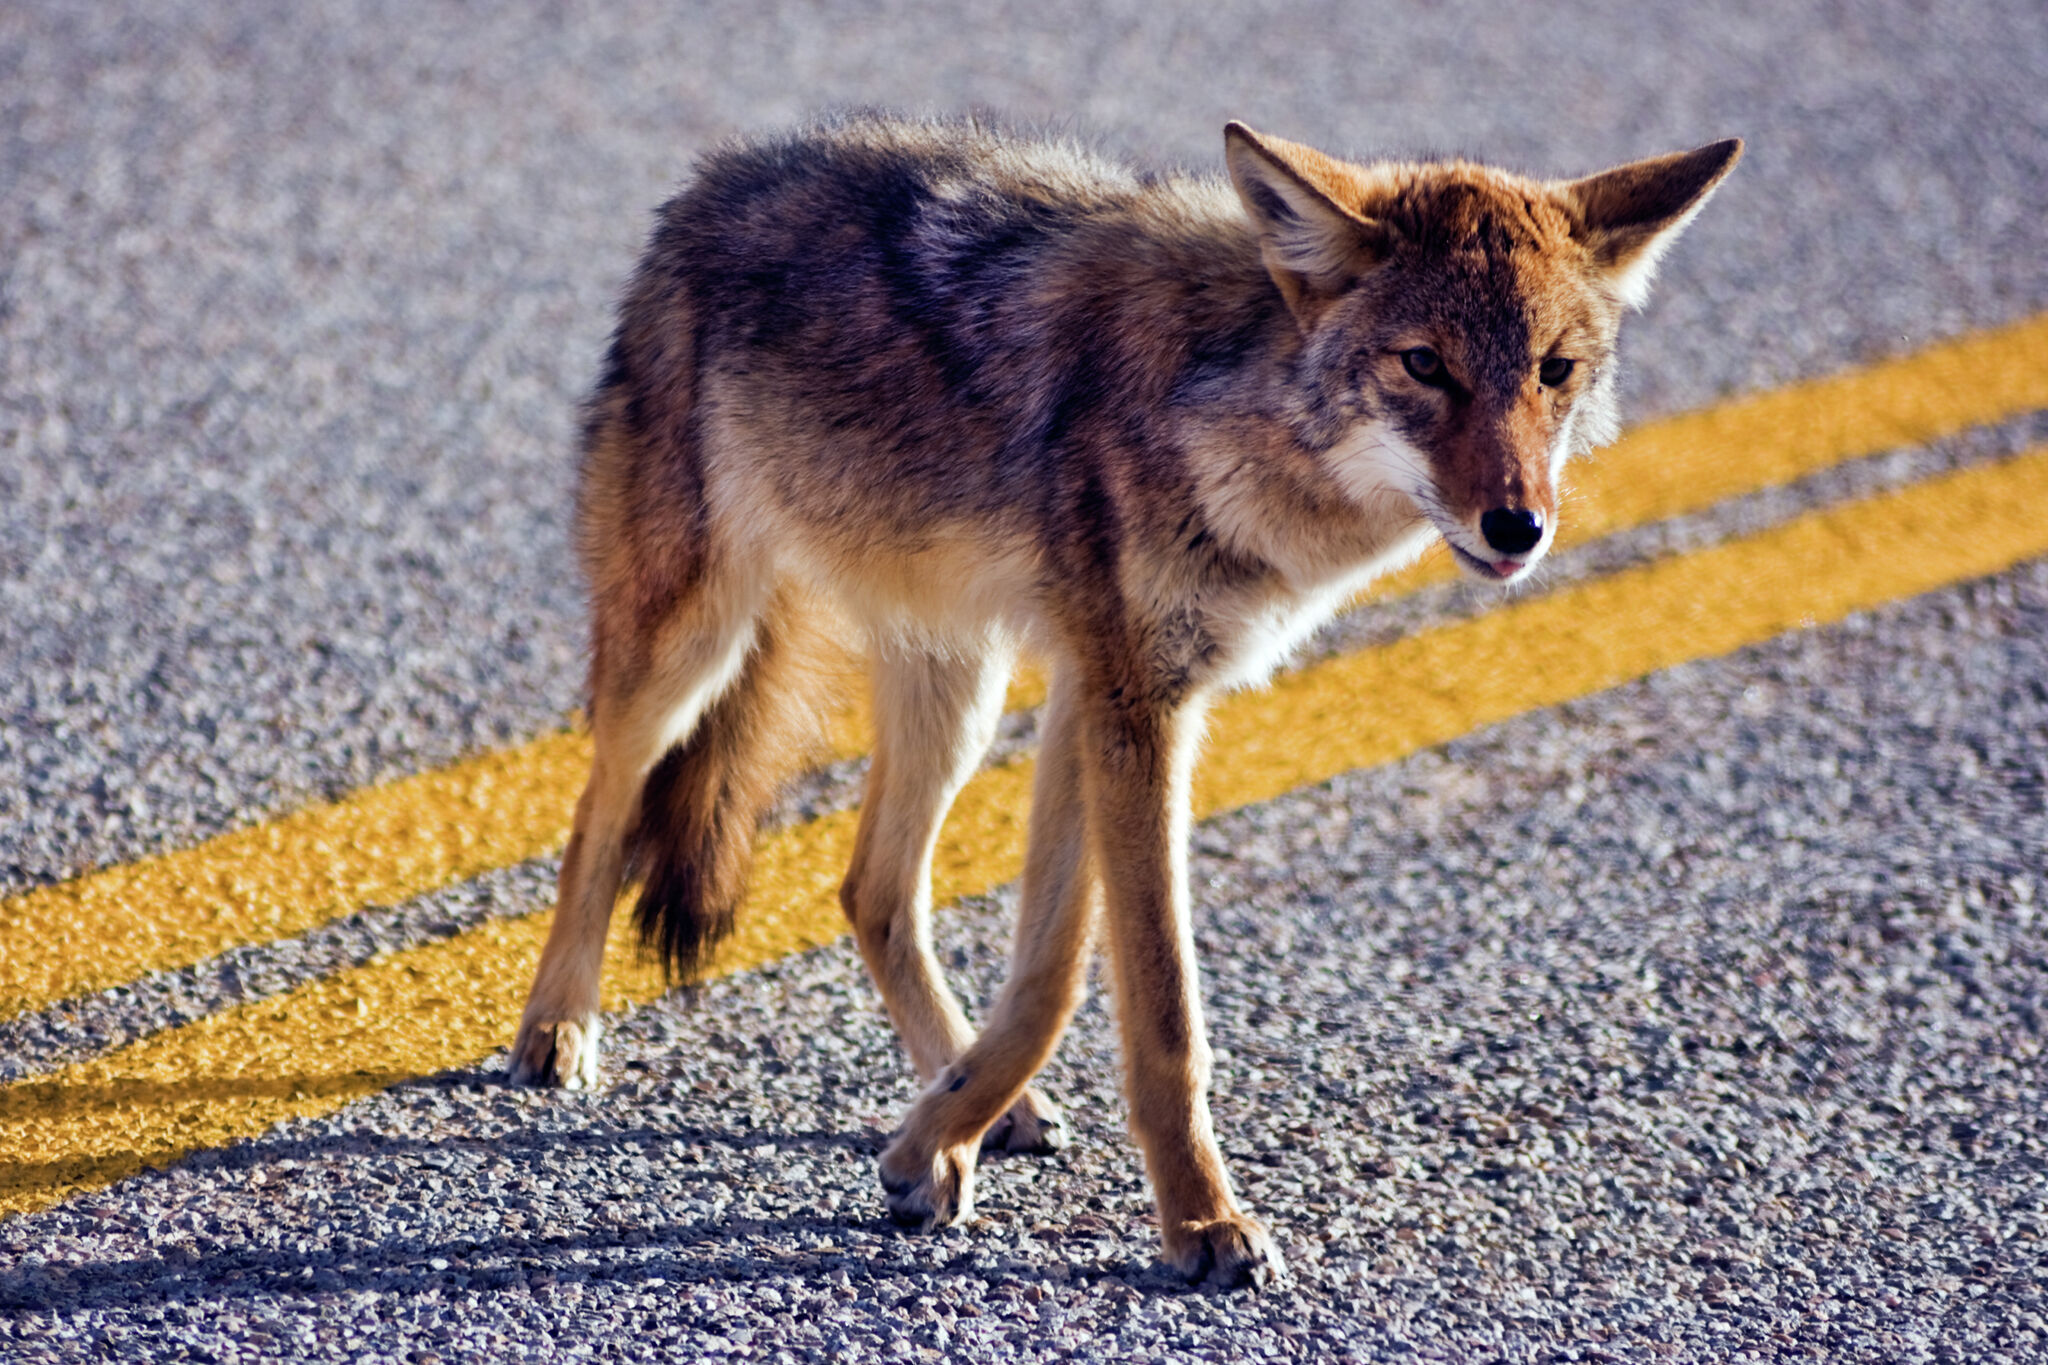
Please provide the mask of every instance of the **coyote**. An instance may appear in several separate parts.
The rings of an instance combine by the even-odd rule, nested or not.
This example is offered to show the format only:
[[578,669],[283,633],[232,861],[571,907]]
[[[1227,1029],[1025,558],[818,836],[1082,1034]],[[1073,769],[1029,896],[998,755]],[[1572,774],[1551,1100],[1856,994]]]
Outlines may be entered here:
[[[1232,123],[1223,132],[1229,180],[1136,172],[1068,141],[1030,138],[987,123],[856,115],[715,151],[659,214],[583,422],[578,537],[594,615],[589,712],[596,754],[561,866],[557,912],[509,1061],[514,1081],[579,1087],[596,1081],[601,955],[616,896],[637,880],[642,934],[683,977],[702,970],[740,902],[757,822],[811,742],[846,649],[867,654],[877,736],[842,906],[923,1088],[879,1160],[889,1214],[927,1230],[967,1218],[980,1150],[1051,1151],[1063,1140],[1059,1112],[1029,1085],[1077,1008],[1098,915],[1104,919],[1126,1057],[1130,1120],[1154,1189],[1165,1260],[1192,1279],[1261,1284],[1283,1266],[1267,1230],[1238,1204],[1215,1139],[1185,864],[1189,779],[1207,700],[1259,681],[1363,586],[1442,541],[1473,579],[1520,582],[1555,541],[1561,466],[1616,433],[1614,344],[1621,312],[1642,302],[1657,260],[1741,155],[1734,139],[1572,180],[1537,181],[1461,161],[1355,164]],[[929,871],[941,819],[989,742],[1020,649],[1049,665],[1011,974],[978,1036],[940,975],[931,947]]]

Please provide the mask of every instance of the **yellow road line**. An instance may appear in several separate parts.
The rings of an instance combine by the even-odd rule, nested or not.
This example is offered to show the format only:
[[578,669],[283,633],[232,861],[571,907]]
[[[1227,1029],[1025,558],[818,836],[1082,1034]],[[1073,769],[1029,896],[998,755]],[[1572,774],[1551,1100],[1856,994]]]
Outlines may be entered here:
[[[312,806],[187,849],[115,867],[0,902],[0,1019],[124,982],[150,971],[188,966],[233,946],[294,935],[366,906],[392,904],[560,849],[567,840],[574,801],[590,766],[590,739],[580,732],[557,732],[524,744],[360,791],[338,802]],[[828,753],[837,759],[866,753],[869,729],[864,706],[836,718]],[[1026,708],[1043,700],[1044,679],[1027,669],[1011,688],[1011,704]]]
[[1854,612],[2001,570],[2048,552],[2048,523],[2036,525],[2035,502],[2048,481],[2048,446],[2021,456],[1809,514],[1753,536],[1654,563],[1279,678],[1270,689],[1233,698],[1216,745],[1228,758],[1197,773],[1195,805],[1210,812],[1269,799],[1304,784],[1302,752],[1331,774],[1381,763],[1529,710],[1557,704],[1696,659],[1716,657],[1793,629],[1836,621]]
[[[2032,508],[2048,477],[2048,449],[1803,517],[1757,536],[1653,564],[1304,670],[1267,691],[1232,698],[1217,708],[1195,798],[1203,814],[1258,800],[1463,734],[1478,726],[1896,599],[1994,572],[2048,552],[2048,524]],[[197,1149],[256,1134],[285,1118],[323,1114],[399,1080],[473,1063],[509,1040],[546,927],[546,915],[486,925],[143,1040],[55,1074],[0,1088],[0,1214],[29,1211]],[[723,971],[746,969],[842,932],[834,890],[850,848],[855,816],[848,811],[764,838],[741,933],[719,960]],[[1017,875],[1030,764],[1021,760],[979,774],[963,793],[942,839],[935,890],[941,899],[993,887]],[[613,943],[607,1007],[651,1000],[663,989],[658,975],[628,951],[622,928]]]
[[566,842],[573,802],[590,764],[587,738],[558,732],[517,747],[358,792],[337,803],[313,806],[173,852],[24,893],[0,904],[0,1017],[46,1006],[64,998],[126,982],[148,971],[189,965],[238,944],[293,935],[367,905],[390,904],[524,860]]
[[[588,763],[587,739],[566,732],[370,789],[172,852],[0,900],[0,1019],[131,980],[147,972],[188,966],[234,946],[293,935],[365,906],[396,903],[561,848]],[[1637,428],[1585,469],[1565,526],[1579,540],[1703,507],[1724,497],[1792,479],[1836,462],[2048,406],[2048,314],[1868,367]],[[838,754],[864,752],[867,726],[855,715],[834,736]],[[1378,596],[1415,586],[1449,570],[1438,560],[1398,578]],[[1042,699],[1043,680],[1026,676],[1011,693],[1014,706]]]

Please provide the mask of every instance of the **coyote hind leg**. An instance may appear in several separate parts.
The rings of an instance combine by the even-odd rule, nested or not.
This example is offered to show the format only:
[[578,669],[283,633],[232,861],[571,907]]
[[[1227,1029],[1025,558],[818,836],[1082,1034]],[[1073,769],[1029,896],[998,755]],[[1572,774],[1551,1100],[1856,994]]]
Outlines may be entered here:
[[754,639],[758,602],[721,600],[702,591],[645,640],[601,641],[593,674],[592,725],[595,756],[561,866],[555,915],[507,1067],[511,1082],[579,1089],[595,1085],[600,1027],[600,974],[607,932],[625,870],[626,841],[638,817],[642,791],[651,770],[670,748],[687,738],[706,710],[735,679]]

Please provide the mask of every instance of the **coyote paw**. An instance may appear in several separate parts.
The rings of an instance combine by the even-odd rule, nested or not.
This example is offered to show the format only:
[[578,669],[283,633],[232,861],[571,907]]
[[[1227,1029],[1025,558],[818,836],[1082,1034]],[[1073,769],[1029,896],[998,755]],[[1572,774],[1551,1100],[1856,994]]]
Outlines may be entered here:
[[1286,1267],[1267,1230],[1260,1223],[1240,1213],[1207,1222],[1184,1222],[1170,1228],[1164,1239],[1163,1259],[1191,1282],[1205,1282],[1222,1288],[1263,1287],[1285,1278]]
[[980,1144],[982,1152],[1000,1151],[1017,1154],[1046,1155],[1059,1151],[1068,1143],[1068,1130],[1059,1109],[1033,1089],[1027,1088],[1004,1114],[985,1131]]
[[901,1227],[930,1232],[956,1224],[972,1216],[975,1151],[972,1146],[946,1149],[925,1156],[900,1137],[885,1150],[880,1160],[880,1173],[889,1217]]
[[596,1087],[598,1076],[597,1066],[601,1025],[595,1013],[576,1020],[522,1020],[508,1063],[508,1078],[511,1084],[582,1090]]

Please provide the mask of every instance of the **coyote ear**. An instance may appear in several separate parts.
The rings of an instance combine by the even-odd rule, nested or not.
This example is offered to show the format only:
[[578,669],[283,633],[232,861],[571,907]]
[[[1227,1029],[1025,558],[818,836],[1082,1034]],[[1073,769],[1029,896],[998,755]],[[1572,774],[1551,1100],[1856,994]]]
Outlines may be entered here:
[[1231,122],[1225,129],[1226,162],[1236,189],[1257,231],[1264,263],[1292,309],[1305,320],[1304,306],[1338,293],[1384,255],[1390,243],[1388,227],[1342,206],[1333,195],[1346,178],[1342,164],[1304,145],[1262,137],[1240,122]]
[[1605,270],[1618,297],[1631,308],[1643,305],[1659,259],[1741,157],[1743,141],[1731,138],[1693,150],[1633,162],[1581,179],[1554,185],[1553,190],[1575,211],[1576,235]]

